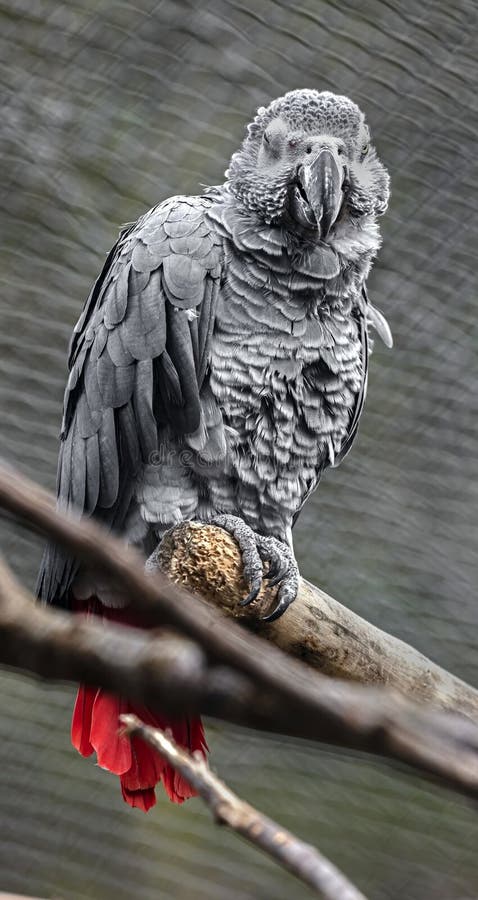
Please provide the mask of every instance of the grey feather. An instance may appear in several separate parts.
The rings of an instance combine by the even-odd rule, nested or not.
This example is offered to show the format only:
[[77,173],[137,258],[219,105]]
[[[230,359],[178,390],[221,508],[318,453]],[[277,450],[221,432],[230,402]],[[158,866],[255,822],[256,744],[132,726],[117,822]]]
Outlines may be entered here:
[[[142,271],[138,271],[132,266],[131,266],[128,279],[128,300],[130,300],[133,295],[141,294],[149,282],[151,269],[149,267]],[[153,268],[154,264],[150,267]]]
[[197,231],[192,234],[171,239],[169,243],[169,248],[172,253],[188,257],[201,258],[205,256],[212,248],[212,239],[206,239]]
[[[131,403],[128,403],[119,408],[116,414],[117,418],[118,442],[118,457],[120,472],[120,486],[121,484],[122,466],[125,466],[128,473],[132,478],[136,477],[141,467],[141,457],[137,425]],[[119,495],[120,501],[122,492],[120,488]]]
[[96,433],[99,427],[101,420],[101,409],[94,410],[89,407],[87,395],[84,391],[78,398],[74,420],[74,427],[77,437],[82,440],[87,438]]
[[101,508],[110,509],[117,500],[119,488],[119,466],[116,433],[115,415],[112,408],[106,408],[103,413],[101,423],[98,433],[100,477],[98,503]]
[[183,398],[179,376],[168,352],[164,351],[158,362],[158,390],[162,396],[164,408],[164,416],[167,422],[170,420],[171,413],[175,407],[180,407],[183,403]]
[[198,305],[202,300],[204,291],[204,267],[196,260],[188,256],[172,254],[165,258],[163,266],[163,276],[169,292],[174,298],[175,305],[181,308],[192,308]]
[[[101,411],[103,407],[103,400],[98,379],[98,364],[92,364],[85,368],[84,377],[84,391],[86,396],[86,400],[90,413]],[[98,428],[101,421],[101,417],[97,420]],[[84,437],[88,436],[86,433]]]
[[109,333],[108,342],[108,353],[115,366],[128,366],[133,362],[134,358],[124,342],[122,330],[116,327]]
[[100,470],[98,433],[96,433],[85,440],[86,474],[84,511],[86,515],[94,512],[98,504],[100,485]]
[[373,306],[369,303],[367,310],[367,322],[376,330],[386,347],[390,349],[393,348],[393,338],[392,333],[387,321],[379,309]]
[[74,511],[77,510],[81,512],[85,508],[86,490],[86,445],[85,441],[78,433],[75,422],[73,426],[73,430],[71,448],[71,475],[69,499]]
[[101,321],[96,330],[92,347],[90,353],[90,359],[97,359],[102,354],[108,339],[109,332],[105,325]]
[[193,217],[185,221],[184,215],[180,219],[174,221],[170,219],[166,220],[163,224],[164,230],[168,237],[173,238],[183,237],[194,234],[198,230],[200,223],[200,218]]
[[123,321],[126,312],[128,297],[128,287],[131,264],[129,262],[120,273],[117,279],[113,282],[108,290],[105,294],[105,304],[104,323],[107,329],[111,329],[116,325]]
[[168,349],[171,360],[178,375],[182,399],[181,410],[176,412],[174,420],[180,431],[187,433],[195,431],[199,425],[201,412],[196,367],[189,323],[184,311],[176,309],[168,305],[167,310],[168,332]]
[[107,350],[97,362],[97,375],[99,388],[102,400],[102,408],[110,407],[115,408],[119,407],[128,402],[132,395],[135,377],[135,366],[132,364],[128,366],[116,366],[111,359]]
[[[141,239],[140,239],[134,247],[131,260],[133,268],[133,272],[138,273],[149,273],[157,264],[157,255],[151,247]],[[134,284],[130,283],[131,288],[134,293]],[[142,283],[136,278],[138,285]]]
[[158,428],[153,409],[153,363],[151,359],[138,362],[135,371],[135,381],[133,399],[133,407],[139,442],[143,460],[147,463],[158,446]]
[[166,343],[166,328],[165,305],[162,301],[161,288],[162,281],[161,276],[161,270],[158,268],[150,274],[148,281],[141,290],[137,312],[141,320],[142,331],[149,336],[153,331],[155,332],[154,339],[158,341],[159,345],[157,349],[152,351],[152,356],[158,355],[164,347]]

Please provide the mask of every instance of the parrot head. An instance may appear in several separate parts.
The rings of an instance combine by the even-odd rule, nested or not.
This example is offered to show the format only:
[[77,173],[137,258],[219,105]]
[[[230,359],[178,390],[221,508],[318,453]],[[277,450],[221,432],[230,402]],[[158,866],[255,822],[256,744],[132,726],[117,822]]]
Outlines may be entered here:
[[247,127],[247,134],[239,151],[234,154],[226,174],[229,188],[245,207],[265,222],[302,230],[321,241],[326,241],[336,225],[345,220],[356,221],[365,216],[372,217],[386,212],[389,195],[389,177],[370,141],[370,133],[362,112],[348,97],[305,89],[290,92],[259,109],[254,119]]

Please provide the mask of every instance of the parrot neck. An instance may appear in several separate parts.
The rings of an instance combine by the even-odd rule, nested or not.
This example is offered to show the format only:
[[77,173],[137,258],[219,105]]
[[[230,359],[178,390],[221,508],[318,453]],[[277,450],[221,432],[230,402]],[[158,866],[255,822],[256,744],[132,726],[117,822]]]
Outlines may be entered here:
[[225,238],[232,241],[238,251],[252,254],[260,262],[266,263],[273,256],[277,267],[284,266],[288,271],[310,275],[315,273],[327,281],[336,277],[351,266],[360,273],[362,279],[367,277],[372,263],[381,244],[380,230],[374,215],[369,214],[354,218],[347,214],[338,220],[326,241],[319,241],[314,233],[290,229],[287,225],[268,223],[256,213],[243,204],[239,204],[226,183],[216,194],[217,199],[207,211],[207,216],[213,221],[215,229]]

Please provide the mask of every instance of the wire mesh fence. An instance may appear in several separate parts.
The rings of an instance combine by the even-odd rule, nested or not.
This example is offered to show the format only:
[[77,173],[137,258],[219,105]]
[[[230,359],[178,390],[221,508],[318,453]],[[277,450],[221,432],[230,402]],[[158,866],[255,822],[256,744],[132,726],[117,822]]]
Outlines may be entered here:
[[[1,158],[0,454],[46,485],[53,488],[68,336],[91,283],[120,226],[170,194],[199,192],[201,183],[218,183],[257,106],[293,87],[308,86],[350,94],[366,112],[379,152],[392,175],[392,203],[382,227],[385,242],[370,283],[371,297],[391,321],[396,344],[391,354],[377,345],[372,362],[368,404],[355,450],[339,470],[326,479],[297,522],[296,547],[303,574],[382,627],[404,638],[473,683],[478,681],[476,586],[478,564],[476,430],[478,409],[476,300],[478,72],[476,39],[478,12],[475,2],[367,0],[363,3],[277,0],[190,2],[12,1],[0,3]],[[74,755],[67,740],[73,689],[42,686],[7,672],[0,677],[0,885],[3,889],[64,898],[285,898],[297,890],[292,881],[231,836],[216,830],[196,800],[179,809],[165,805],[145,819],[123,808],[115,780]],[[237,791],[321,848],[376,900],[462,900],[478,895],[476,819],[465,804],[368,761],[214,726],[210,729],[214,763]],[[2,523],[2,546],[17,571],[32,585],[40,551],[38,542],[13,525]]]

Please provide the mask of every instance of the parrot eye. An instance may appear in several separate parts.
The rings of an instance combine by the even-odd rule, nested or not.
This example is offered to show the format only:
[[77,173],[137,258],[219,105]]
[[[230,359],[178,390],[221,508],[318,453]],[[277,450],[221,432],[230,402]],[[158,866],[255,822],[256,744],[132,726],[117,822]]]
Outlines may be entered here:
[[263,133],[262,140],[262,146],[266,153],[268,158],[278,159],[280,156],[282,151],[283,139],[281,132],[276,123],[271,123]]
[[292,138],[288,140],[288,147],[291,149],[296,149],[299,144],[299,139],[295,138]]
[[370,144],[367,142],[362,145],[360,154],[362,159],[363,158],[369,153]]

